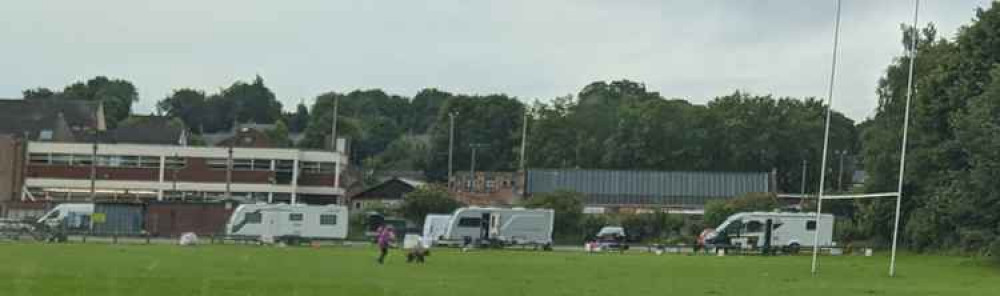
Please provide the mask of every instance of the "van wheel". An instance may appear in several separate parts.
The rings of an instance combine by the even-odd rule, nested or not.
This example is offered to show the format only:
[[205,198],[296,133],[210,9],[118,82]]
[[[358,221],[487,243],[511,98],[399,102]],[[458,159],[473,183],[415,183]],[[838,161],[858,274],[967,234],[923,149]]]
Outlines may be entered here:
[[542,249],[545,251],[551,251],[553,250],[551,244],[546,244],[544,245],[543,245]]
[[798,254],[801,248],[800,244],[796,243],[791,243],[787,248],[788,252],[791,254]]

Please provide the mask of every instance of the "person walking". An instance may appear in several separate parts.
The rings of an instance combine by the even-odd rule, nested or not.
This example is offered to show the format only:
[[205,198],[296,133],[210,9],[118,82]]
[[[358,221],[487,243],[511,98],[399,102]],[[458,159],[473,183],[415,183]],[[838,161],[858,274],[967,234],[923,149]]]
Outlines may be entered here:
[[378,264],[384,264],[385,257],[387,256],[389,247],[395,238],[395,234],[391,225],[379,227],[377,234],[377,244],[380,250],[380,255],[378,259]]

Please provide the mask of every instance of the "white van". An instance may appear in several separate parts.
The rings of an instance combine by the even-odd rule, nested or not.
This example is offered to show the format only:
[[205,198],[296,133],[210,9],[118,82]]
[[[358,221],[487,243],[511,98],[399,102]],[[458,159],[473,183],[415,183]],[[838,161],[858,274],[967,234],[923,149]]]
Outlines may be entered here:
[[771,247],[784,248],[792,252],[796,252],[802,247],[813,247],[816,231],[820,230],[818,246],[832,246],[834,216],[830,214],[821,214],[818,222],[814,213],[762,212],[745,212],[732,215],[706,236],[706,241],[711,244],[728,244],[744,248],[759,248],[765,246],[765,233],[766,225],[771,224]]
[[554,211],[550,209],[499,208],[466,207],[457,209],[451,216],[442,239],[450,243],[462,243],[468,241],[480,244],[507,245],[532,245],[550,247],[552,243],[552,238],[554,218]]
[[232,214],[226,227],[226,233],[230,238],[258,240],[267,243],[282,241],[292,243],[300,241],[343,239],[347,237],[348,225],[348,209],[344,206],[335,205],[273,204],[245,204],[238,207]]
[[94,212],[94,203],[64,203],[59,204],[37,220],[37,223],[52,228],[62,226],[70,230],[79,230],[90,228],[91,218]]

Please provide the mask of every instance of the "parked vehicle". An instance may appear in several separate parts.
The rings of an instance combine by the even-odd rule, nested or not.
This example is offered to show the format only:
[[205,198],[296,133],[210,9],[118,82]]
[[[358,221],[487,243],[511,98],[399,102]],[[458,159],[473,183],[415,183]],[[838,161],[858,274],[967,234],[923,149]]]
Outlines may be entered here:
[[459,242],[463,244],[474,243],[481,246],[488,245],[496,246],[513,245],[528,245],[543,246],[547,249],[551,247],[554,217],[554,211],[550,209],[499,208],[466,207],[457,209],[451,216],[443,238],[444,243],[453,244]]
[[61,227],[70,230],[85,230],[89,229],[91,225],[90,221],[94,211],[94,203],[64,203],[57,205],[36,221],[38,225],[43,225],[49,228],[57,228]]
[[347,207],[337,205],[271,204],[246,204],[238,206],[230,217],[226,227],[227,234],[230,238],[256,240],[267,243],[281,241],[294,244],[302,241],[343,239],[347,237],[348,227],[348,211]]
[[423,228],[422,236],[432,244],[436,241],[441,240],[445,235],[452,216],[447,214],[430,214],[425,217]]
[[[815,214],[805,213],[770,212],[746,212],[735,214],[726,219],[722,224],[706,235],[706,244],[729,246],[744,248],[761,248],[767,246],[785,249],[789,252],[795,253],[802,247],[813,247],[817,228],[821,231],[818,242],[819,246],[829,246],[833,244],[833,227],[835,220],[834,216],[830,214],[821,214],[818,222]],[[766,244],[768,234],[770,238],[770,243]],[[767,231],[768,225],[772,231]]]
[[623,251],[628,250],[629,247],[626,241],[627,236],[624,228],[620,226],[606,226],[601,228],[595,236],[596,250],[594,251],[614,250]]

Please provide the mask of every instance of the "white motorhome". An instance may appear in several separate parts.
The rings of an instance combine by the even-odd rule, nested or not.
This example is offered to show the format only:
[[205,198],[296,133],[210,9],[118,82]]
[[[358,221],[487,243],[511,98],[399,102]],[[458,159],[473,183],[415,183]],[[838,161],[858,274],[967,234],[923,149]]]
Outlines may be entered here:
[[90,227],[90,219],[94,212],[94,203],[64,203],[59,204],[37,220],[38,224],[47,226],[53,228],[60,226],[73,230],[86,229]]
[[232,238],[239,239],[252,239],[267,243],[277,241],[296,242],[302,240],[318,240],[343,239],[347,237],[348,225],[348,212],[347,207],[336,205],[272,204],[245,204],[236,208],[230,218],[226,228],[227,235]]
[[425,217],[422,234],[423,238],[432,244],[436,241],[441,239],[445,235],[452,216],[448,214],[429,214]]
[[469,241],[482,244],[551,246],[554,220],[554,211],[550,209],[499,208],[466,207],[457,209],[451,216],[444,234],[442,240],[453,243]]
[[745,248],[757,248],[765,246],[766,226],[771,225],[771,241],[770,246],[778,248],[786,248],[792,252],[797,252],[800,247],[813,247],[816,231],[820,230],[818,242],[819,246],[832,246],[834,216],[830,214],[821,214],[818,222],[814,213],[762,212],[746,212],[735,214],[729,217],[712,232],[706,236],[706,241],[712,244],[729,244]]

